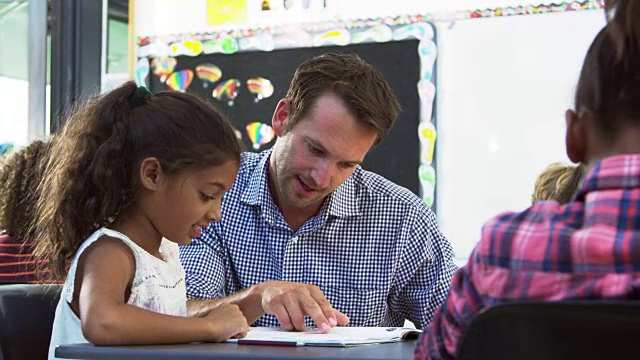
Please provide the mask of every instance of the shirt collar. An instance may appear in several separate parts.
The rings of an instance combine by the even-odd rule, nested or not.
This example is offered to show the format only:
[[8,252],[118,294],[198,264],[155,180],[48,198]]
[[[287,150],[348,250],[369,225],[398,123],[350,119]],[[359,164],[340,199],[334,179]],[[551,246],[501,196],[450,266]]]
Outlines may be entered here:
[[[356,216],[360,214],[356,189],[355,178],[360,176],[362,170],[359,165],[352,175],[335,190],[328,198],[320,211],[321,217],[331,216],[342,217]],[[262,153],[262,157],[249,176],[249,183],[241,195],[241,201],[248,205],[257,205],[263,207],[271,207],[275,205],[268,186],[268,177],[269,161],[272,150],[268,149]]]
[[267,174],[268,175],[269,160],[271,155],[272,149],[268,149],[261,154],[262,156],[258,163],[251,171],[248,185],[244,190],[241,196],[241,202],[242,202],[248,205],[258,205],[262,207],[274,204],[269,190]]
[[352,175],[339,186],[329,197],[327,201],[328,215],[339,217],[345,217],[356,216],[360,214],[358,196],[356,186],[356,179],[362,171],[360,167],[358,166]]
[[628,189],[640,187],[640,154],[629,154],[627,155],[618,155],[606,158],[598,162],[589,170],[582,183],[579,191],[577,195],[577,199],[583,199],[586,194],[593,191],[597,191],[617,189]]

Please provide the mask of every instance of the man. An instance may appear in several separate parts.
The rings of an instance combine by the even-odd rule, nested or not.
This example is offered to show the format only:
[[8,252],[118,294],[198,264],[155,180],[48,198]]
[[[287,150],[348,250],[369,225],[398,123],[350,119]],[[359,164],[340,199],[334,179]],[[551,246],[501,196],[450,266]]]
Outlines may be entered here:
[[186,270],[188,295],[192,299],[213,299],[231,295],[228,299],[240,305],[250,323],[265,312],[254,326],[281,326],[287,329],[301,329],[313,323],[324,332],[337,325],[368,326],[401,326],[407,318],[421,329],[429,322],[435,309],[446,296],[453,270],[451,246],[441,233],[432,212],[421,200],[409,191],[359,167],[369,150],[383,139],[397,118],[399,104],[389,85],[378,71],[355,55],[327,54],[305,61],[296,71],[285,98],[279,101],[272,119],[273,128],[278,138],[273,148],[258,154],[245,152],[235,184],[223,199],[223,219],[207,228],[191,245],[181,248],[181,259]]

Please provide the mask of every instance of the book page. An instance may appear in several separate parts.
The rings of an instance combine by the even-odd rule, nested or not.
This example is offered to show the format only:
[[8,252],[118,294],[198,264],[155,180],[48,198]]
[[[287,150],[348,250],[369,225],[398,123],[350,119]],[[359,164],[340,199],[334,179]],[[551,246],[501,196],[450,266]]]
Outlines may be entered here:
[[323,334],[316,328],[310,328],[302,332],[286,331],[278,327],[253,327],[244,339],[231,339],[227,342],[257,342],[288,342],[296,345],[319,346],[346,346],[403,341],[408,336],[412,338],[417,338],[421,331],[413,328],[381,327],[335,327],[327,334]]

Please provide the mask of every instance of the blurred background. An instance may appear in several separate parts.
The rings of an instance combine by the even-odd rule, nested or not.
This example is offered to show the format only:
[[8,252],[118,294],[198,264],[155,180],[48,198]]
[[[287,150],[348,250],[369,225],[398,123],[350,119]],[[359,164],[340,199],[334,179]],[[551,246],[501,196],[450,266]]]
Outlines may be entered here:
[[327,51],[355,52],[381,70],[400,97],[404,110],[390,137],[367,157],[364,167],[376,171],[415,192],[434,208],[444,234],[452,241],[459,265],[465,262],[479,236],[482,223],[498,212],[528,207],[536,175],[551,161],[568,161],[564,149],[564,110],[573,106],[573,95],[580,67],[589,44],[604,24],[603,1],[552,2],[516,0],[381,1],[345,0],[0,0],[0,153],[9,152],[58,131],[71,104],[132,79],[156,91],[189,91],[204,97],[229,114],[249,151],[262,151],[275,141],[270,125],[273,108],[286,89],[293,70],[302,59]]

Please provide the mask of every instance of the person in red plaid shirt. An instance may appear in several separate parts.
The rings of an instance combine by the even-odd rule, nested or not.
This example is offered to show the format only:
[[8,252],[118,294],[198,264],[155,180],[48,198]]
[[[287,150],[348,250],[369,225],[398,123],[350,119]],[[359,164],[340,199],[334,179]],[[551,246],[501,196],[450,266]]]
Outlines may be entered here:
[[[42,178],[42,169],[47,159],[50,143],[36,140],[20,150],[0,159],[0,284],[9,283],[37,283],[36,266],[33,251],[33,243],[23,241],[31,232],[31,227],[34,216],[34,208],[37,201],[36,189]],[[42,276],[44,282],[46,279],[46,271],[43,271]]]
[[567,111],[566,150],[571,161],[586,164],[587,173],[576,195],[567,205],[561,205],[555,201],[542,201],[519,213],[507,213],[497,216],[483,227],[480,241],[465,267],[461,268],[454,276],[449,294],[418,342],[414,359],[447,359],[455,357],[458,345],[470,324],[481,311],[501,303],[524,300],[543,300],[554,301],[583,298],[640,299],[640,20],[640,0],[605,0],[607,24],[594,40],[587,54],[578,83],[574,111]]

